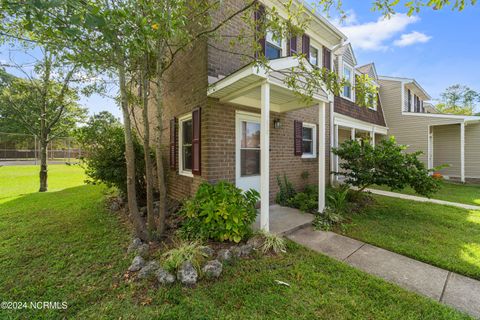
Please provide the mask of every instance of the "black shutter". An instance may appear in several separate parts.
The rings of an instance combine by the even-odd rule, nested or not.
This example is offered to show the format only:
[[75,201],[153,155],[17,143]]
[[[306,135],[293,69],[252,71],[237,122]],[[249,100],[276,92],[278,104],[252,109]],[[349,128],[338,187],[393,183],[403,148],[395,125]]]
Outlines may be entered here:
[[176,158],[177,150],[177,131],[176,118],[172,118],[170,121],[170,150],[169,155],[170,169],[175,170],[177,166],[177,156]]
[[263,24],[265,15],[265,6],[264,6],[260,4],[254,14],[256,29],[257,42],[261,48],[260,52],[255,52],[255,57],[258,58],[262,55],[265,56],[266,50],[266,41],[264,32],[263,28]]
[[291,56],[297,53],[297,37],[295,36],[291,38],[290,37],[289,44],[289,56]]
[[294,155],[297,156],[301,156],[303,153],[303,125],[302,121],[295,120],[294,123]]
[[201,175],[201,109],[199,108],[192,111],[192,131],[193,135],[192,140],[192,173],[195,175]]
[[330,50],[325,47],[323,47],[323,67],[331,71],[332,70],[331,63],[331,50]]
[[310,54],[310,37],[308,36],[309,35],[303,34],[302,39],[302,50],[303,54],[305,54],[306,59],[309,60]]
[[411,92],[409,88],[407,91],[407,110],[405,111],[410,112],[412,111],[411,104],[412,104],[411,97]]

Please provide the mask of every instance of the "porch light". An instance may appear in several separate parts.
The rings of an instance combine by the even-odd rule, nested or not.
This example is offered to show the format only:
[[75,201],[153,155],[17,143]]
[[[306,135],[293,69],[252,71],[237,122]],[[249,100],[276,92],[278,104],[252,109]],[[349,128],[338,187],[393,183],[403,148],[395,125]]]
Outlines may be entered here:
[[274,128],[277,129],[281,128],[281,124],[280,119],[277,118],[273,120]]

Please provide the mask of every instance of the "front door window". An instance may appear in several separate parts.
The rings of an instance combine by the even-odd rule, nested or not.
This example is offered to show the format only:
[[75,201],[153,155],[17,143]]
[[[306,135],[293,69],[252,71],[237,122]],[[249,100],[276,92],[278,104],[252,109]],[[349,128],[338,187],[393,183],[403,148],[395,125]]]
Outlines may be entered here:
[[241,121],[241,133],[240,156],[240,174],[242,177],[260,175],[260,124],[255,122]]

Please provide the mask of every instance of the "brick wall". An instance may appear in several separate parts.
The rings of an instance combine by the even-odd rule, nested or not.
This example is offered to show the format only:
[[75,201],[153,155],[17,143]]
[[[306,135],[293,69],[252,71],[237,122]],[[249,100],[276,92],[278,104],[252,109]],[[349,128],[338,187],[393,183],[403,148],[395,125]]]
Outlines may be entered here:
[[[208,76],[223,78],[253,61],[254,50],[252,46],[254,32],[250,30],[251,24],[245,22],[244,15],[249,16],[253,21],[254,17],[254,6],[242,14],[238,15],[219,29],[217,37],[208,39]],[[212,13],[212,19],[215,25],[224,20],[247,5],[251,1],[224,0],[219,9]],[[243,38],[242,42],[236,39],[240,34]]]
[[[202,176],[188,177],[178,174],[178,170],[171,170],[169,162],[170,124],[170,119],[190,113],[194,109],[200,107],[203,113],[207,103],[207,97],[206,93],[208,84],[207,79],[207,48],[206,41],[198,41],[194,46],[178,56],[164,78],[164,114],[162,126],[162,148],[164,149],[165,171],[167,175],[168,195],[179,200],[183,199],[195,193],[198,186],[204,180],[208,172],[205,161],[201,162]],[[152,139],[156,133],[155,108],[152,101],[151,111],[150,115],[152,132]],[[202,136],[205,136],[205,122],[202,121],[201,126]],[[202,159],[205,159],[207,150],[202,148],[201,155]]]
[[[294,156],[294,131],[293,126],[294,120],[311,123],[318,124],[318,107],[309,108],[285,113],[271,113],[270,130],[270,200],[273,201],[278,190],[276,177],[285,174],[298,190],[309,184],[318,184],[318,158],[310,159],[303,159],[298,156]],[[202,150],[208,150],[205,161],[208,174],[205,178],[212,183],[220,180],[224,180],[235,183],[235,147],[235,116],[237,110],[245,111],[260,114],[260,110],[219,103],[213,99],[209,99],[206,110],[202,113],[203,127],[206,131],[202,141]],[[329,109],[327,109],[326,143],[326,181],[329,182],[330,162],[330,148]],[[273,128],[273,119],[280,119],[281,128],[277,129]],[[310,173],[308,178],[305,182],[301,177],[303,171]]]

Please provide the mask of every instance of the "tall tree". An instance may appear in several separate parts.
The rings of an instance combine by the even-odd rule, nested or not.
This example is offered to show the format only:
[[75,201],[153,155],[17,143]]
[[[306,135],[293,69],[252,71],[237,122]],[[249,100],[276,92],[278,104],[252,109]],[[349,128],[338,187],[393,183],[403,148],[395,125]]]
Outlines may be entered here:
[[455,84],[445,89],[445,90],[441,95],[442,101],[436,105],[436,109],[443,113],[451,114],[468,115],[473,115],[478,102],[480,102],[480,94],[465,85]]
[[67,133],[86,115],[86,110],[78,105],[79,96],[77,92],[72,86],[72,82],[75,81],[74,75],[77,69],[75,66],[65,66],[61,58],[46,50],[41,60],[37,61],[34,74],[30,74],[20,66],[16,66],[24,73],[25,78],[16,77],[10,79],[0,91],[0,120],[7,119],[10,124],[15,124],[22,127],[27,132],[38,138],[40,147],[40,184],[39,191],[43,192],[48,190],[48,182],[47,145],[54,139]]

